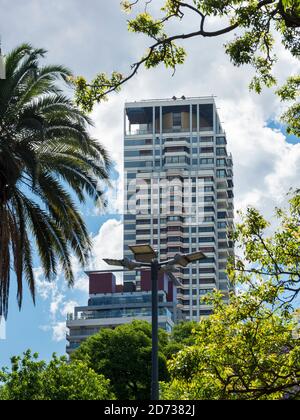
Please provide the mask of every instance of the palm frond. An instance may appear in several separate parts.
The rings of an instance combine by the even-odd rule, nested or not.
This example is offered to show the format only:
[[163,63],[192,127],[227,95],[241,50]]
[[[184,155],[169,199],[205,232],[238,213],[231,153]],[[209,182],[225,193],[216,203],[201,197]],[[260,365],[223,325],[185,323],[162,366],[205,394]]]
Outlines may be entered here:
[[109,184],[111,162],[105,148],[89,135],[90,118],[74,105],[71,99],[63,94],[61,82],[70,83],[71,71],[64,66],[54,65],[40,66],[40,60],[45,56],[46,50],[33,48],[30,44],[23,44],[11,52],[7,57],[7,79],[0,81],[0,281],[0,311],[7,316],[10,284],[10,272],[14,269],[17,285],[17,302],[21,308],[23,295],[23,277],[26,281],[35,303],[35,282],[33,266],[33,253],[36,248],[45,279],[49,281],[53,281],[61,265],[68,285],[73,285],[74,277],[71,264],[71,255],[75,255],[83,267],[87,263],[91,250],[91,241],[85,224],[72,198],[73,192],[82,204],[88,197],[105,205],[104,190]]

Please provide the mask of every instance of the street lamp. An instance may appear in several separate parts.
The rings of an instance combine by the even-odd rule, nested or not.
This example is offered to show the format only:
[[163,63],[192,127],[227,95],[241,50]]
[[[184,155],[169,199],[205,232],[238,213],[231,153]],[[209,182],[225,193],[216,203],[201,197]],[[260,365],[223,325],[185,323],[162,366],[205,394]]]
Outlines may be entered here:
[[177,286],[181,286],[181,284],[172,272],[177,272],[176,266],[186,267],[190,263],[198,261],[207,257],[202,252],[198,252],[187,254],[177,254],[171,259],[162,262],[158,260],[157,253],[150,245],[147,244],[141,245],[128,246],[134,255],[134,260],[123,258],[122,260],[108,259],[103,260],[109,265],[122,267],[130,271],[139,270],[146,268],[151,269],[152,304],[152,371],[151,394],[151,400],[159,400],[158,360],[158,273],[162,272],[166,273],[171,281]]

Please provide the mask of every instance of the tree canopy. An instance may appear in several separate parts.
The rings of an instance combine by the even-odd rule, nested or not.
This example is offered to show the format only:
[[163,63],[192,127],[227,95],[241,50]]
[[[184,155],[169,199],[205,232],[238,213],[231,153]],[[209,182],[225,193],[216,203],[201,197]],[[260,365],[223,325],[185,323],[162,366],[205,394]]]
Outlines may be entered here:
[[273,226],[277,224],[277,226],[273,232],[268,235],[268,231],[270,224],[255,208],[248,208],[246,215],[240,213],[242,221],[235,226],[235,231],[230,234],[236,245],[237,254],[242,255],[242,258],[236,257],[230,260],[227,268],[229,279],[235,284],[250,285],[254,291],[256,288],[265,287],[270,293],[268,303],[280,302],[282,307],[287,310],[291,310],[296,303],[297,298],[300,292],[300,271],[299,267],[300,255],[300,191],[295,191],[289,201],[289,209],[276,208],[273,222]]
[[213,306],[213,314],[209,317],[201,320],[195,332],[194,344],[185,348],[175,355],[168,365],[171,376],[171,383],[162,384],[162,397],[168,399],[300,399],[300,346],[299,317],[294,310],[297,305],[297,297],[300,290],[299,250],[300,246],[300,196],[297,192],[290,200],[290,210],[275,210],[280,224],[273,234],[266,235],[265,230],[268,225],[267,221],[254,209],[249,209],[233,235],[238,244],[244,250],[245,258],[232,261],[228,269],[229,276],[237,291],[230,296],[230,304],[225,303],[221,292],[216,291],[211,295],[204,297],[205,301]]
[[[255,74],[250,84],[250,88],[260,93],[263,86],[271,87],[276,85],[276,80],[272,72],[273,66],[277,60],[275,52],[276,48],[275,38],[279,38],[284,47],[295,57],[299,59],[300,51],[300,0],[188,0],[184,1],[176,0],[162,0],[153,2],[152,0],[125,0],[121,2],[124,11],[129,14],[136,12],[128,21],[128,30],[150,38],[150,43],[144,56],[132,64],[130,73],[124,75],[116,71],[110,76],[104,73],[99,73],[91,83],[87,82],[83,76],[74,79],[77,89],[76,97],[77,103],[87,110],[91,110],[95,102],[99,102],[106,99],[108,94],[114,91],[119,91],[122,85],[135,76],[142,65],[149,69],[157,66],[162,63],[175,72],[176,66],[185,63],[186,51],[178,42],[200,37],[209,38],[232,34],[232,39],[226,43],[224,47],[232,62],[235,66],[250,65],[254,68]],[[299,75],[290,75],[285,85],[276,91],[283,101],[295,101],[283,115],[283,119],[288,125],[288,132],[296,134],[300,133],[299,117],[300,107],[298,101],[300,82]],[[192,17],[195,22],[195,27],[188,26],[189,30],[184,31]]]
[[[136,321],[129,324],[125,324],[113,329],[106,328],[101,329],[99,333],[90,337],[82,343],[80,347],[72,355],[72,360],[79,360],[86,361],[98,374],[102,374],[109,379],[114,392],[118,399],[149,399],[151,394],[151,325],[144,321]],[[159,332],[159,364],[160,380],[168,380],[168,374],[166,366],[166,359],[163,353],[163,350],[169,340],[166,332],[160,329]]]
[[11,360],[11,369],[3,369],[0,373],[0,382],[4,383],[0,387],[0,400],[104,400],[115,399],[110,387],[109,381],[102,376],[97,374],[82,361],[67,362],[66,358],[58,358],[55,354],[49,364],[44,361],[38,361],[38,354],[32,354],[29,350],[20,357],[13,357]]

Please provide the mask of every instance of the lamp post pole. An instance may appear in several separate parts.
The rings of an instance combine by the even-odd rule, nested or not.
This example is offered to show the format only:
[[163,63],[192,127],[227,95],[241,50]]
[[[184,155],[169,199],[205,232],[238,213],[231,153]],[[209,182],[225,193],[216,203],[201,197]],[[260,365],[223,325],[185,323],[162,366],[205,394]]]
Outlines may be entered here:
[[159,400],[159,383],[158,348],[158,273],[162,272],[166,273],[175,286],[182,286],[173,274],[175,266],[178,265],[182,267],[186,267],[189,264],[200,260],[207,257],[200,251],[189,254],[177,254],[169,260],[162,262],[158,260],[156,251],[148,244],[136,245],[128,246],[133,253],[136,260],[131,260],[127,258],[123,258],[122,260],[110,259],[103,259],[108,265],[124,267],[127,270],[120,270],[123,271],[139,271],[143,269],[151,269],[152,308],[152,364],[151,387],[151,399],[155,401]]
[[159,264],[156,258],[151,263],[151,272],[152,294],[152,371],[151,394],[151,400],[159,400],[159,387],[158,364],[158,278]]

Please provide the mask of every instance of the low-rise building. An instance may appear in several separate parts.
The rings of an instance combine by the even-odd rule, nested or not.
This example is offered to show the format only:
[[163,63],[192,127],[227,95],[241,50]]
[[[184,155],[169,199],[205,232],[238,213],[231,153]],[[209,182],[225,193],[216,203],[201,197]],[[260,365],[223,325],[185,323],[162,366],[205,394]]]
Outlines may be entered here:
[[[137,320],[144,320],[151,323],[151,278],[150,271],[143,271],[141,277],[141,283],[140,290],[137,291],[134,282],[127,282],[122,285],[116,284],[116,279],[113,273],[89,273],[89,298],[87,306],[75,307],[73,314],[69,314],[67,320],[67,327],[69,331],[67,335],[67,353],[71,354],[75,349],[79,347],[80,343],[90,336],[97,333],[101,328],[114,328],[117,326]],[[159,326],[169,332],[170,332],[180,316],[177,307],[176,288],[166,274],[160,274],[158,281],[158,301],[159,299],[158,318]]]

